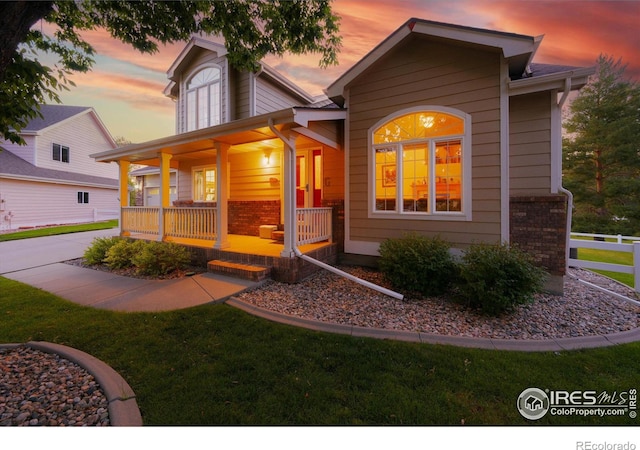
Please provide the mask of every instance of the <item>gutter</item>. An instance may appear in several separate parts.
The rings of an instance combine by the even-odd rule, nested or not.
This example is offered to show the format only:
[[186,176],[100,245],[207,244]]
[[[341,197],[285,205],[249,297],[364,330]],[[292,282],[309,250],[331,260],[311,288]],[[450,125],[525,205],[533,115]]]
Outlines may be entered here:
[[[562,186],[562,144],[560,144],[560,166],[558,186],[558,190],[566,195],[568,199],[567,212],[567,219],[566,242],[565,246],[567,254],[565,255],[566,261],[566,269],[568,272],[568,263],[569,259],[568,254],[570,250],[571,228],[572,222],[572,213],[574,205],[572,192]],[[561,113],[563,106],[566,101],[571,90],[572,85],[571,76],[565,78],[564,86],[564,90],[562,95],[558,102],[558,107]]]
[[[293,252],[296,256],[304,260],[336,274],[342,277],[350,280],[388,296],[401,300],[405,297],[401,294],[370,282],[354,276],[337,268],[304,254],[298,249],[294,238]],[[278,130],[274,126],[273,120],[269,117],[268,125],[271,130],[277,137],[283,141],[290,151],[295,150],[289,144],[289,140]],[[292,215],[295,215],[295,203],[292,207]],[[293,228],[290,232],[295,233],[295,228]]]

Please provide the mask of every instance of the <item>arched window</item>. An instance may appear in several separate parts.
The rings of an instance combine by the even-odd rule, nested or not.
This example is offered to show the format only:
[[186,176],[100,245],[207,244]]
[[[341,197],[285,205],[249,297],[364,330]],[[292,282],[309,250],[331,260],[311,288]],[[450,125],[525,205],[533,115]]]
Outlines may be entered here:
[[426,107],[402,111],[382,120],[370,130],[370,164],[371,172],[370,183],[372,196],[370,212],[376,217],[413,216],[433,216],[464,217],[468,214],[470,190],[470,117],[462,112],[448,108]]
[[220,124],[221,120],[220,84],[221,72],[219,68],[215,67],[207,67],[195,73],[187,83],[186,87],[187,113],[187,131],[190,131]]

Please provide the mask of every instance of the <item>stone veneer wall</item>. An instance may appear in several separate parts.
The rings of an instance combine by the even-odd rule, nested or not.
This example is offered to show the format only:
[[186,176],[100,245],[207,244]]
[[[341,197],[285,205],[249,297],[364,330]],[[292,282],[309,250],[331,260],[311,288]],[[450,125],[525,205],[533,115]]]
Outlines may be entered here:
[[[259,229],[260,225],[278,225],[280,222],[280,200],[266,201],[234,201],[230,200],[228,203],[228,233],[232,234],[252,236],[259,236]],[[216,202],[175,201],[173,206],[180,207],[216,207]]]
[[510,198],[510,240],[512,244],[517,244],[520,248],[533,256],[538,264],[542,266],[553,276],[564,276],[566,272],[566,254],[567,198],[563,195],[552,195],[548,196],[526,196]]

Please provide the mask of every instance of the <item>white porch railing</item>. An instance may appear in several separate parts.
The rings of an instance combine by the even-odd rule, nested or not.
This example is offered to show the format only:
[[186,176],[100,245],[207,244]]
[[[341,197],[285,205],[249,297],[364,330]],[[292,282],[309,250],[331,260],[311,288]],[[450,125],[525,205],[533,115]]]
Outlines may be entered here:
[[296,212],[297,238],[297,245],[308,244],[332,239],[332,208],[298,208]]
[[163,209],[164,219],[164,232],[165,236],[180,238],[212,240],[216,240],[216,231],[215,226],[216,220],[216,208],[211,208],[172,207]]
[[[635,285],[635,292],[640,293],[640,238],[636,237],[593,234],[572,233],[572,236],[605,238],[616,239],[617,243],[602,241],[596,241],[580,239],[570,239],[570,248],[586,248],[633,253],[633,265],[626,265],[605,263],[569,258],[569,266],[623,273],[629,274],[633,274]],[[621,243],[623,239],[632,241],[634,243]]]
[[121,231],[129,233],[156,234],[159,234],[159,207],[123,207],[121,211],[122,218]]
[[[217,240],[217,231],[215,227],[217,210],[213,208],[172,207],[163,209],[163,232],[166,237],[209,240],[213,241]],[[297,240],[297,245],[301,245],[324,241],[332,239],[332,208],[303,208],[296,210]],[[122,232],[158,235],[160,231],[160,207],[122,207]]]

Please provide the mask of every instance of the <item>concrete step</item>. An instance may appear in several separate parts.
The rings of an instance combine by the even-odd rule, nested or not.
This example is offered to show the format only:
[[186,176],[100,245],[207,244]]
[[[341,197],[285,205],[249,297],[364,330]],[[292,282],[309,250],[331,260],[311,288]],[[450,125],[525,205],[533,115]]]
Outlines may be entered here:
[[207,267],[209,272],[211,272],[232,277],[244,279],[257,282],[269,278],[271,270],[269,267],[257,266],[221,260],[213,260],[208,262]]

